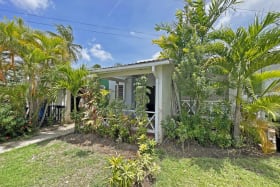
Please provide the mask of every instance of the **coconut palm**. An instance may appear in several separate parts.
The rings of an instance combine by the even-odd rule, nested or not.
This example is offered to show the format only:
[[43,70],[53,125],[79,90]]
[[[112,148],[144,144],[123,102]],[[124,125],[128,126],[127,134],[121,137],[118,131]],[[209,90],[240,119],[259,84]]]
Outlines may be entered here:
[[237,140],[239,140],[240,134],[241,111],[242,99],[244,93],[251,89],[247,89],[250,82],[247,80],[253,79],[257,71],[274,64],[279,64],[280,51],[276,48],[280,45],[280,29],[278,25],[280,17],[280,13],[268,13],[261,22],[257,16],[253,24],[249,25],[248,29],[241,27],[235,31],[229,28],[219,30],[212,32],[209,36],[210,39],[216,41],[211,46],[211,50],[214,51],[214,55],[210,57],[207,63],[208,67],[214,66],[222,69],[224,73],[228,75],[229,85],[235,89],[234,130],[233,136]]
[[72,60],[76,62],[79,58],[81,49],[82,49],[81,45],[80,45],[73,43],[74,41],[73,31],[71,26],[56,25],[56,29],[58,33],[58,34],[51,32],[49,32],[50,34],[54,36],[58,36],[64,39],[65,43],[65,49],[67,53],[66,53],[67,55],[62,56],[64,61],[72,61]]

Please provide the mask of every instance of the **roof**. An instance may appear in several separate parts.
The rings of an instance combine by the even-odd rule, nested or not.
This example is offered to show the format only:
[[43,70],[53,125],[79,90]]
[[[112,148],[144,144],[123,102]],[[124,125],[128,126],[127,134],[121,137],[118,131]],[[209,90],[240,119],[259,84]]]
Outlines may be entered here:
[[109,67],[96,69],[91,69],[90,72],[98,74],[100,77],[104,77],[121,76],[137,75],[141,74],[150,73],[152,72],[152,67],[163,65],[173,64],[171,63],[173,62],[169,59],[165,58],[166,59],[153,59],[137,61],[137,62],[129,64],[118,66]]

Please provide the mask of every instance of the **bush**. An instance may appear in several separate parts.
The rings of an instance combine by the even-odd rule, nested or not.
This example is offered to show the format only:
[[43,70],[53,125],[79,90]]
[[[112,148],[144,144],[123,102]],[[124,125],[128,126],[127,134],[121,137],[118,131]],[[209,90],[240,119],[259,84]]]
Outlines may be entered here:
[[126,187],[130,187],[134,185],[143,186],[144,181],[148,181],[151,182],[155,180],[155,176],[159,173],[160,167],[155,163],[153,155],[155,151],[154,149],[156,144],[154,140],[150,140],[143,134],[139,139],[139,146],[138,155],[136,159],[129,159],[127,160],[120,156],[109,158],[109,167],[111,170],[111,177],[109,178],[109,182],[110,186]]
[[0,141],[5,141],[11,138],[14,138],[20,136],[25,135],[31,132],[32,131],[31,127],[27,122],[23,116],[14,111],[11,105],[7,104],[3,104],[0,109]]
[[209,114],[204,116],[201,114],[189,114],[185,111],[182,111],[180,120],[173,118],[166,119],[163,123],[163,127],[165,135],[168,139],[173,139],[182,144],[182,148],[184,151],[184,146],[185,142],[193,140],[197,141],[200,145],[209,145],[213,144],[223,148],[232,146],[231,128],[232,124],[229,118],[229,105],[225,103],[221,103],[213,107],[212,111],[204,111],[204,114]]

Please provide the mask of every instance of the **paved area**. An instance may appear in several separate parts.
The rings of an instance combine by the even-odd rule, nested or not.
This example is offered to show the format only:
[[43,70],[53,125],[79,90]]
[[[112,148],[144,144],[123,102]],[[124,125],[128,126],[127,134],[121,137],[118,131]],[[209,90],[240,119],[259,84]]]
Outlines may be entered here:
[[41,130],[40,130],[39,134],[29,139],[24,140],[7,142],[0,144],[0,154],[15,149],[27,146],[33,144],[48,140],[54,139],[60,137],[60,136],[64,136],[68,134],[70,134],[74,132],[74,124],[66,124],[68,125],[59,126],[56,128],[44,128]]

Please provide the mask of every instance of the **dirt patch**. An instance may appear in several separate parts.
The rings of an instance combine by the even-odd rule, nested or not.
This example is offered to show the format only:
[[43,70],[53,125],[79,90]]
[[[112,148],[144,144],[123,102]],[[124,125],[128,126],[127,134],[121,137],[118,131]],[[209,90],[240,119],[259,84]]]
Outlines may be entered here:
[[[204,157],[219,158],[223,158],[227,157],[231,158],[242,157],[264,157],[268,155],[264,155],[258,147],[250,146],[245,147],[237,149],[235,148],[227,148],[223,149],[216,146],[202,146],[195,142],[189,142],[191,143],[185,145],[184,151],[183,153],[182,149],[181,145],[180,145],[175,142],[169,141],[165,141],[162,145],[158,146],[159,150],[160,150],[165,154],[167,154],[176,157],[184,157],[188,158],[193,157]],[[278,153],[274,153],[278,155],[280,154]]]
[[[266,157],[274,155],[280,156],[280,152],[276,153],[267,155],[263,154],[259,148],[251,146],[238,149],[232,148],[222,149],[218,147],[214,146],[206,147],[202,146],[195,142],[191,142],[185,145],[185,149],[183,153],[181,145],[171,141],[164,141],[162,144],[157,146],[160,157],[166,155],[177,157],[184,157],[188,158],[193,157],[202,157],[223,158],[227,157],[231,158],[244,157]],[[112,156],[121,155],[126,158],[135,158],[137,151],[137,145],[130,144],[126,143],[120,143],[116,142],[109,138],[104,138],[99,136],[95,134],[72,134],[59,138],[62,140],[67,142],[84,148],[96,152],[106,154]]]
[[109,138],[104,138],[99,136],[95,134],[72,134],[59,138],[62,140],[75,145],[78,146],[82,147],[91,151],[105,154],[109,156],[113,156],[120,155],[126,158],[133,158],[136,156],[137,150],[138,149],[136,145],[125,143],[118,143]]

